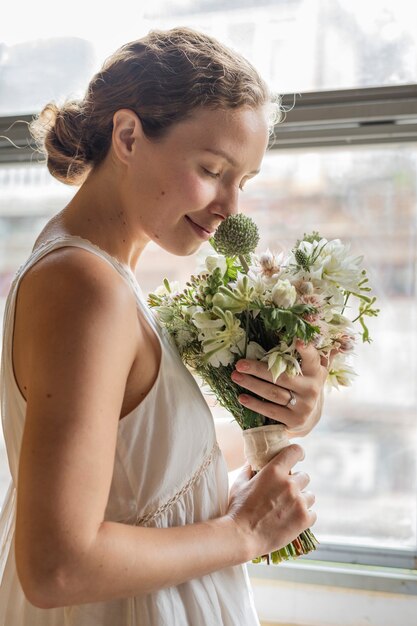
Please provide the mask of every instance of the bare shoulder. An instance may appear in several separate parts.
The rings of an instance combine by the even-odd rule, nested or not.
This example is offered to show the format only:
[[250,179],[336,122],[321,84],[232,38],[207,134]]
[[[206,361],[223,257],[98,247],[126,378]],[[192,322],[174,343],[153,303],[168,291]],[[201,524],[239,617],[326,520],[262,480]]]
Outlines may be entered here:
[[31,268],[27,270],[21,280],[20,290],[30,293],[35,289],[39,289],[66,284],[65,286],[82,292],[84,288],[94,289],[94,293],[102,292],[110,297],[117,291],[119,296],[125,291],[128,295],[131,291],[127,283],[114,267],[103,258],[83,248],[72,246],[66,246],[51,251],[34,264]]
[[23,275],[19,288],[18,298],[22,305],[22,313],[30,313],[31,318],[42,310],[56,308],[67,318],[77,309],[81,316],[104,306],[117,312],[123,313],[125,324],[128,320],[129,314],[133,322],[135,318],[135,300],[133,292],[130,286],[114,267],[103,258],[81,248],[68,246],[54,250],[43,257]]
[[112,265],[100,257],[81,248],[66,247],[57,249],[43,257],[23,275],[19,288],[16,307],[13,356],[16,375],[20,388],[28,387],[36,365],[31,360],[51,357],[54,353],[57,359],[62,353],[57,347],[69,345],[71,358],[81,360],[87,349],[92,360],[98,357],[99,346],[110,332],[114,340],[114,348],[119,354],[123,352],[128,372],[135,357],[135,344],[131,338],[136,335],[137,321],[135,297],[131,287]]

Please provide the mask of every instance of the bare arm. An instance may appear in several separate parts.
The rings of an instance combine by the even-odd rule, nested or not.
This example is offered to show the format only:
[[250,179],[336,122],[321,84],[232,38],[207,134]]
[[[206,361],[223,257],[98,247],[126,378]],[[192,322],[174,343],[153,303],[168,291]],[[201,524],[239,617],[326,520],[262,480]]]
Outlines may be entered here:
[[299,491],[309,482],[305,475],[289,476],[289,470],[301,456],[298,446],[291,446],[265,468],[252,481],[246,476],[237,481],[231,498],[230,513],[221,518],[181,527],[161,529],[136,527],[103,520],[111,482],[118,424],[126,382],[135,353],[132,337],[137,329],[136,309],[130,289],[113,271],[91,255],[70,252],[53,259],[44,258],[22,293],[21,307],[27,312],[29,385],[27,395],[27,413],[20,457],[15,545],[18,576],[29,602],[44,608],[101,601],[144,593],[181,583],[228,566],[247,561],[268,549],[281,547],[315,521],[307,511],[313,500]]

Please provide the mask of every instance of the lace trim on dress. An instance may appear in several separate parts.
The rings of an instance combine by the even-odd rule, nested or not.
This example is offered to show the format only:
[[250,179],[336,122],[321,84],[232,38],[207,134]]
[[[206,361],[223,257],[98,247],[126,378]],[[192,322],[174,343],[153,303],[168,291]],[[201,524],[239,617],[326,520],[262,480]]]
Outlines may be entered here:
[[154,511],[147,514],[135,520],[134,525],[143,525],[152,521],[170,508],[182,497],[191,490],[194,485],[213,461],[215,455],[220,449],[217,441],[216,441],[209,455],[204,460],[197,471],[193,475],[176,494],[165,503],[159,507]]

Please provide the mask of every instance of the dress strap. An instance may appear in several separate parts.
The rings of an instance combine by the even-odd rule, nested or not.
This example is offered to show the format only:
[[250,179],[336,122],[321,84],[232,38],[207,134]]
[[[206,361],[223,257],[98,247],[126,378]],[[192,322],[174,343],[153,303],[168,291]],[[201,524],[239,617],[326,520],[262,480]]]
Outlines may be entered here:
[[29,267],[49,252],[55,249],[64,246],[56,245],[62,242],[65,246],[66,245],[88,249],[106,260],[131,281],[137,284],[136,276],[130,266],[123,263],[113,256],[89,240],[78,235],[70,234],[62,234],[47,240],[35,248],[25,262],[18,269],[15,276],[19,276],[26,267]]
[[12,542],[15,524],[16,506],[16,488],[11,480],[4,500],[0,516],[0,587],[2,580],[4,570]]

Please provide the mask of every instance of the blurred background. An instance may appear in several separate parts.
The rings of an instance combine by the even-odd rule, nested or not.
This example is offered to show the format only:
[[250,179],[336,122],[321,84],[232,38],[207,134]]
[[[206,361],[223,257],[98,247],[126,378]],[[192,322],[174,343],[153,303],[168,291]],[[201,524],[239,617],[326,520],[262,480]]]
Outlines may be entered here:
[[[117,47],[146,33],[151,29],[187,25],[218,37],[252,61],[289,109],[285,121],[276,128],[275,141],[265,157],[261,173],[245,186],[240,208],[257,222],[261,236],[260,249],[289,249],[304,232],[318,230],[322,236],[350,242],[353,252],[362,255],[382,313],[369,323],[373,343],[356,349],[355,367],[359,375],[351,388],[328,393],[321,423],[302,443],[306,450],[304,468],[312,478],[318,516],[315,532],[320,539],[323,558],[411,567],[417,553],[417,313],[416,278],[417,170],[417,50],[416,11],[407,0],[267,0],[154,0],[150,4],[126,1],[110,9],[94,3],[73,2],[67,11],[45,1],[26,6],[20,11],[11,5],[1,9],[0,38],[0,168],[0,315],[14,274],[29,255],[37,235],[51,216],[65,206],[76,190],[53,180],[42,161],[29,150],[26,123],[48,101],[82,96],[91,76]],[[175,257],[150,244],[139,261],[137,277],[146,294],[167,278],[185,282],[209,249],[204,245],[194,257]],[[9,474],[4,442],[0,440],[0,503],[7,489]],[[232,419],[218,406],[211,407],[216,419]]]

